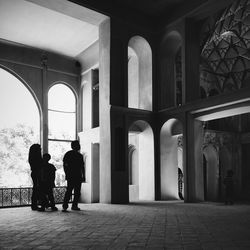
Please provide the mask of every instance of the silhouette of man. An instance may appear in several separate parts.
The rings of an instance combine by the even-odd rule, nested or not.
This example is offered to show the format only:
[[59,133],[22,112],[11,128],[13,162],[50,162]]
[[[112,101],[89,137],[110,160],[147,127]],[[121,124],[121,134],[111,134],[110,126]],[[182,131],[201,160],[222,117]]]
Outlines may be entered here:
[[45,211],[45,208],[50,206],[52,211],[56,211],[58,210],[56,206],[55,207],[55,202],[53,193],[53,189],[55,186],[55,175],[56,169],[54,165],[50,163],[49,162],[51,158],[51,155],[47,153],[43,154],[43,165],[41,178],[42,180],[42,193],[43,191],[42,199],[43,197],[41,207],[38,211]]
[[43,162],[42,159],[41,152],[41,148],[40,144],[34,144],[30,146],[29,152],[28,161],[30,165],[31,171],[31,176],[33,183],[32,195],[31,200],[31,209],[33,210],[37,210],[39,209],[38,205],[38,201],[41,197],[41,186],[40,188],[41,182],[41,171]]
[[69,201],[72,194],[73,189],[74,191],[74,196],[72,205],[71,209],[79,211],[81,209],[78,207],[79,197],[80,199],[81,183],[86,180],[85,179],[85,174],[83,157],[81,153],[79,153],[80,147],[79,140],[74,140],[76,141],[72,141],[71,146],[72,150],[68,151],[64,156],[63,161],[64,170],[67,182],[67,188],[64,199],[63,205],[63,209],[64,213],[67,210]]

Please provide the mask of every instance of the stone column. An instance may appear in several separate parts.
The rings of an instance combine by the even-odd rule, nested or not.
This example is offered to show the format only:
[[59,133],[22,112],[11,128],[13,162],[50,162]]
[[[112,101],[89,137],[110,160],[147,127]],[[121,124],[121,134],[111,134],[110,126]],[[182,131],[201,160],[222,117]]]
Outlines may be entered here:
[[202,155],[203,135],[203,131],[202,122],[195,119],[188,113],[186,116],[186,122],[184,131],[183,136],[183,152],[184,174],[184,179],[185,187],[184,192],[185,190],[184,198],[186,202],[191,202],[202,201],[204,198],[203,174]]
[[100,118],[100,203],[111,203],[111,143],[110,104],[110,19],[107,19],[100,24],[99,29],[99,79],[100,85],[99,83]]
[[41,143],[43,151],[43,153],[47,153],[48,151],[48,92],[47,73],[47,69],[48,59],[46,54],[42,54],[41,58],[42,70],[42,119],[41,138]]

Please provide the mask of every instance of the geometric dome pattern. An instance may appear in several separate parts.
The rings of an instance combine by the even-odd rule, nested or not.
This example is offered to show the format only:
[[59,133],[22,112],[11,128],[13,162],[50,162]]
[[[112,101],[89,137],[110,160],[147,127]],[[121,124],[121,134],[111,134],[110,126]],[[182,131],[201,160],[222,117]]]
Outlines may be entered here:
[[220,93],[227,91],[233,91],[250,85],[250,0],[243,0],[239,1],[236,1],[224,11],[220,17],[216,21],[205,42],[201,52],[201,58],[203,63],[203,67],[201,67],[201,76],[205,82],[212,81],[217,92]]

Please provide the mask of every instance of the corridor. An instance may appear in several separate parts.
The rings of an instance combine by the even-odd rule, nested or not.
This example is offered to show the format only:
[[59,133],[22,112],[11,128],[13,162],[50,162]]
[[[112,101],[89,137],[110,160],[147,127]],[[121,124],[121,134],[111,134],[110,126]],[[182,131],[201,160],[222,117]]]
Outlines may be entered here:
[[137,204],[119,205],[95,204],[80,204],[82,211],[71,211],[64,213],[61,212],[61,205],[58,205],[59,211],[54,213],[49,211],[43,212],[31,211],[30,207],[12,208],[0,209],[0,249],[61,249],[146,249],[188,249],[192,250],[199,249],[235,249],[250,249],[250,208],[249,204],[237,204],[230,207],[220,203],[207,203],[191,204],[179,202],[157,202],[147,203],[142,202]]

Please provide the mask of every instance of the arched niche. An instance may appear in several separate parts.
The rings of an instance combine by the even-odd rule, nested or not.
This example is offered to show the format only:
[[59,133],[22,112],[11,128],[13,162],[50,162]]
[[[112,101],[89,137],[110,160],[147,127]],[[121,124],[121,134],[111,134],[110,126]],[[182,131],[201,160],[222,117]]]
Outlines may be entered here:
[[138,151],[134,145],[129,145],[128,149],[129,159],[128,163],[129,165],[129,185],[138,185],[139,180],[138,177],[138,169],[139,168],[133,167],[138,165]]
[[160,48],[160,58],[161,62],[160,64],[161,90],[162,88],[161,95],[161,108],[164,108],[172,106],[181,105],[182,103],[182,37],[178,31],[173,30],[165,35],[162,41]]
[[[173,118],[169,120],[162,126],[160,134],[160,148],[161,156],[160,154],[161,164],[161,200],[168,200],[179,199],[178,186],[178,165],[183,163],[182,159],[177,159],[183,157],[179,154],[183,151],[178,148],[178,137],[183,134],[183,128],[182,123],[178,120]],[[181,167],[183,171],[183,166],[181,166]]]
[[30,146],[35,143],[40,143],[41,137],[41,108],[35,95],[29,86],[23,79],[13,72],[5,68],[0,67],[0,113],[1,117],[0,128],[0,155],[3,157],[0,157],[0,187],[10,187],[10,188],[31,186],[32,182],[30,178],[30,167],[27,163],[27,159]]
[[204,157],[203,158],[203,166],[204,186],[204,200],[211,201],[217,201],[219,197],[219,161],[218,154],[215,148],[211,145],[207,145],[203,150]]
[[129,201],[146,200],[151,201],[155,200],[155,185],[154,156],[154,142],[153,131],[151,127],[146,121],[138,120],[131,125],[129,129],[128,137],[129,149],[129,155],[131,162],[130,170],[128,170],[133,172],[129,173],[132,183],[129,187]]
[[134,36],[129,40],[128,47],[128,107],[133,108],[142,109],[152,111],[152,53],[151,48],[148,42],[142,37],[138,36]]

